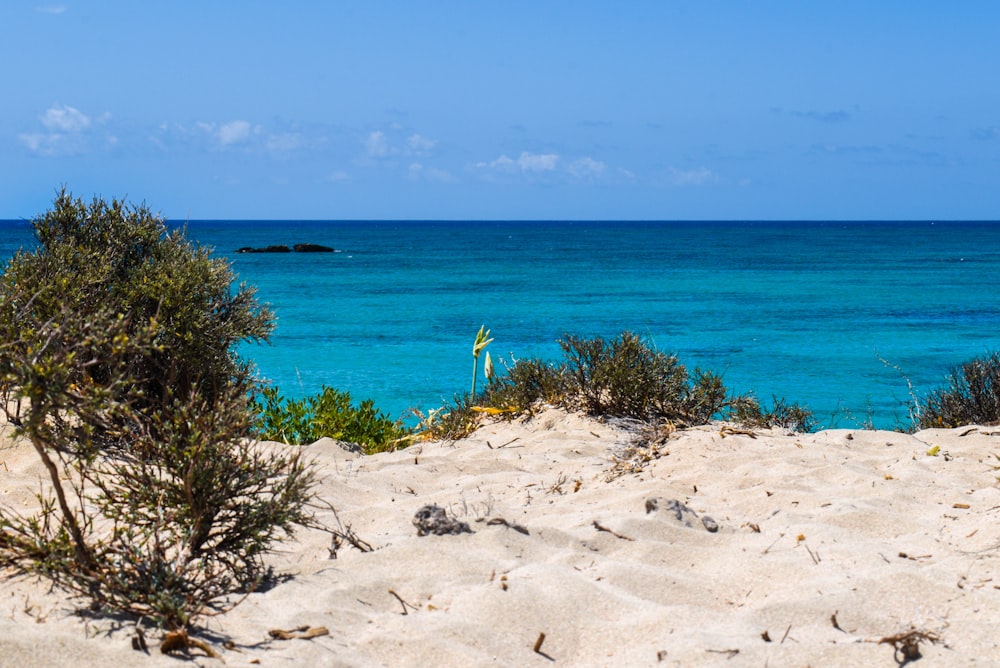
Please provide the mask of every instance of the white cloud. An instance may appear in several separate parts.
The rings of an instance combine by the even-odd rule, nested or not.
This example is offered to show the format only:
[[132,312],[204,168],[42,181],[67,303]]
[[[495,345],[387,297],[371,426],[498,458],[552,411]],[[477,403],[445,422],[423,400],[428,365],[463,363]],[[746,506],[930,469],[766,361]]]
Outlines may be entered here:
[[575,160],[567,166],[567,171],[573,176],[577,178],[587,178],[598,177],[605,173],[607,166],[604,162],[596,160],[588,156]]
[[251,124],[247,121],[243,120],[237,120],[221,125],[217,134],[217,139],[222,146],[245,142],[250,136],[252,128]]
[[169,127],[164,124],[160,126],[161,131],[170,132],[180,138],[195,138],[200,134],[213,140],[220,148],[224,148],[248,142],[252,137],[262,133],[262,126],[254,125],[248,121],[239,119],[219,124],[215,122],[202,121],[196,122],[191,130],[180,124],[175,124]]
[[671,185],[677,187],[684,187],[701,186],[717,180],[717,176],[711,171],[705,167],[701,167],[689,170],[683,170],[671,167],[669,171],[669,175],[668,180]]
[[517,161],[517,163],[521,170],[527,172],[534,172],[551,171],[555,169],[559,158],[557,154],[534,154],[523,151]]
[[62,5],[57,5],[55,6],[44,6],[36,7],[35,10],[38,13],[54,15],[60,15],[66,12],[67,10],[66,6]]
[[113,148],[117,143],[117,138],[112,135],[100,137],[93,134],[93,126],[104,125],[112,116],[106,112],[97,117],[96,123],[87,115],[74,107],[56,104],[39,115],[38,120],[44,131],[22,133],[18,135],[19,141],[30,151],[42,156],[65,155],[75,155],[85,153],[94,147]]
[[512,173],[546,172],[555,170],[560,157],[556,154],[538,154],[523,152],[516,160],[504,155],[490,162],[480,162],[476,164],[476,168]]
[[185,150],[189,151],[236,152],[246,155],[263,156],[282,161],[308,152],[321,152],[330,145],[329,138],[321,133],[324,128],[320,127],[278,122],[272,126],[256,123],[251,120],[238,118],[222,122],[203,120],[185,124],[172,121],[162,121],[147,135],[146,140],[162,151]]
[[19,141],[30,151],[38,155],[45,157],[60,155],[76,155],[86,152],[87,146],[84,137],[75,133],[59,133],[22,133],[18,135]]
[[32,152],[43,154],[47,154],[46,150],[47,146],[47,136],[39,133],[23,133],[19,135],[19,140]]
[[41,119],[42,124],[49,130],[55,132],[78,132],[83,130],[90,126],[91,122],[90,118],[75,108],[64,105],[55,105],[42,114]]
[[427,152],[434,148],[438,141],[424,137],[420,134],[414,133],[406,140],[408,148],[413,152],[418,154],[422,154]]
[[378,130],[370,131],[363,139],[364,152],[359,159],[359,165],[372,166],[382,161],[383,166],[398,167],[396,160],[402,157],[415,158],[422,158],[430,155],[438,141],[412,131],[405,137],[402,132],[404,128],[398,124],[391,124],[384,130]]
[[476,164],[476,167],[482,169],[490,169],[498,171],[511,172],[516,170],[516,162],[505,155],[502,155],[492,162],[480,162]]
[[441,183],[452,183],[458,180],[448,171],[423,165],[420,163],[413,163],[409,165],[407,178],[411,180]]
[[351,178],[349,174],[342,170],[337,170],[327,175],[326,180],[334,183],[347,181]]
[[381,158],[386,157],[389,153],[389,146],[388,141],[385,135],[382,131],[373,131],[368,136],[365,142],[366,151],[369,157],[376,158]]

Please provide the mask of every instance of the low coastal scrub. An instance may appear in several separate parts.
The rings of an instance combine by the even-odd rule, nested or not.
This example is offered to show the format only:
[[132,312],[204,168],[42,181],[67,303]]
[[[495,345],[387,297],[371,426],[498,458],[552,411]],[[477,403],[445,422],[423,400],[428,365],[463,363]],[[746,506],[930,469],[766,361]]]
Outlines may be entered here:
[[429,414],[424,415],[418,411],[414,411],[420,422],[417,429],[420,439],[455,441],[472,433],[480,426],[480,420],[483,414],[493,412],[511,415],[517,413],[512,408],[496,409],[490,406],[483,406],[473,401],[470,395],[455,397],[452,405],[433,410]]
[[[713,419],[725,420],[742,427],[754,429],[780,428],[805,433],[818,427],[813,413],[807,407],[775,396],[767,406],[751,394],[730,395],[718,374],[697,369],[691,372],[672,354],[661,352],[627,330],[612,340],[565,335],[559,342],[564,358],[555,362],[539,359],[499,360],[504,372],[496,373],[487,352],[486,385],[481,392],[455,396],[452,404],[424,415],[415,411],[420,423],[414,430],[376,410],[370,400],[351,407],[349,394],[326,388],[318,396],[296,401],[285,399],[274,389],[265,389],[256,401],[256,433],[262,438],[290,443],[309,443],[326,436],[357,443],[369,454],[405,446],[417,438],[456,440],[474,432],[484,414],[509,418],[530,414],[545,405],[583,411],[591,416],[629,418],[651,423],[668,421],[678,427],[703,425]],[[965,362],[950,374],[947,385],[932,392],[921,407],[911,384],[911,398],[921,410],[912,412],[913,423],[908,429],[1000,422],[1000,352]],[[480,328],[473,346],[475,391],[479,355],[492,340],[488,330]]]
[[993,352],[966,362],[950,372],[945,386],[935,389],[928,397],[919,418],[919,426],[923,428],[940,427],[955,427],[971,424],[993,424],[1000,421],[1000,352]]
[[267,576],[262,556],[297,527],[313,525],[310,504],[315,473],[299,454],[267,452],[247,439],[252,424],[248,398],[254,386],[251,366],[233,352],[238,342],[267,339],[273,317],[244,285],[233,291],[230,266],[189,241],[146,208],[96,199],[89,205],[61,191],[52,209],[33,222],[38,247],[15,254],[0,276],[0,407],[19,436],[32,445],[47,475],[38,493],[39,509],[26,515],[0,508],[0,562],[21,572],[37,574],[93,602],[93,610],[126,614],[155,623],[168,632],[163,647],[205,646],[187,635],[199,618],[228,610]]
[[629,418],[650,422],[670,422],[678,426],[692,426],[704,424],[717,417],[756,427],[778,426],[804,431],[813,427],[812,415],[806,408],[776,399],[771,409],[765,409],[751,396],[729,397],[720,376],[700,369],[689,371],[676,356],[657,350],[633,333],[626,331],[613,339],[593,338],[589,339],[568,335],[559,341],[564,359],[556,364],[536,359],[515,361],[506,367],[506,375],[493,375],[483,393],[473,397],[460,397],[427,431],[431,437],[453,439],[466,435],[476,428],[479,416],[484,413],[509,416],[531,413],[537,406],[545,404],[583,411],[592,416]]
[[410,432],[401,422],[390,419],[388,415],[377,410],[371,400],[364,401],[357,406],[353,405],[349,393],[324,386],[319,394],[296,400],[282,396],[276,387],[264,388],[254,402],[255,420],[255,433],[259,438],[297,445],[312,443],[324,437],[328,437],[360,445],[367,454],[392,450],[405,443]]
[[515,361],[506,367],[506,374],[494,377],[482,399],[484,403],[495,408],[503,408],[514,414],[530,413],[538,404],[560,404],[571,394],[570,381],[565,363],[553,363],[535,358]]
[[771,407],[764,409],[756,398],[750,395],[743,395],[730,400],[725,414],[725,418],[741,426],[749,428],[767,428],[778,427],[801,433],[806,433],[812,431],[816,425],[813,414],[809,409],[796,403],[789,404],[784,398],[773,397]]
[[[689,372],[676,356],[657,350],[628,330],[612,340],[588,339],[567,335],[559,342],[565,356],[557,364],[535,358],[502,363],[505,373],[494,373],[492,363],[486,364],[486,385],[482,392],[456,396],[452,404],[424,415],[417,414],[420,424],[413,430],[377,411],[370,400],[353,407],[348,393],[326,387],[317,395],[297,400],[283,397],[276,388],[266,388],[255,398],[255,433],[259,438],[294,444],[312,443],[324,436],[359,444],[368,454],[401,448],[417,438],[456,440],[475,431],[483,415],[510,417],[532,413],[541,405],[553,405],[599,417],[631,418],[647,422],[669,422],[677,426],[696,426],[718,417],[756,428],[779,427],[807,432],[813,425],[812,415],[806,408],[777,399],[767,410],[752,396],[729,397],[720,376],[698,369]],[[491,340],[486,328],[480,328],[473,346],[474,378],[478,375],[478,357]]]
[[600,338],[586,339],[568,335],[559,342],[564,354],[570,394],[567,398],[570,404],[577,403],[588,414],[598,416],[628,417],[643,420],[667,420],[685,425],[704,424],[725,405],[725,391],[719,376],[697,369],[691,374],[675,355],[656,350],[635,334],[627,331],[609,341]]

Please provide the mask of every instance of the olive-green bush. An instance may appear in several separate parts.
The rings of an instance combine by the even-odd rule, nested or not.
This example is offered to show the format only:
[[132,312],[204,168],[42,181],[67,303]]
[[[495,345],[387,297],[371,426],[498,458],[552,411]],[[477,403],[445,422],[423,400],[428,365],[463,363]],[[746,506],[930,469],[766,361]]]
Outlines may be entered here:
[[454,405],[442,409],[437,420],[426,432],[429,437],[456,439],[475,431],[483,411],[508,418],[531,413],[540,405],[553,405],[602,417],[626,417],[650,422],[669,421],[678,426],[694,426],[704,424],[717,417],[742,421],[752,426],[782,426],[804,431],[813,428],[812,415],[806,408],[777,400],[771,409],[766,410],[751,396],[729,397],[720,375],[698,369],[690,373],[676,356],[657,350],[635,334],[626,331],[613,339],[594,338],[589,339],[568,335],[559,341],[564,354],[562,362],[551,363],[536,359],[518,360],[506,366],[506,373],[494,376],[481,394],[473,398],[465,397],[456,398]]
[[945,385],[934,390],[927,398],[918,423],[922,428],[939,427],[955,427],[971,424],[993,424],[1000,421],[1000,352],[991,352],[979,357],[973,358],[950,372]]
[[726,410],[726,418],[740,425],[751,428],[766,428],[777,427],[803,433],[811,431],[815,426],[814,414],[805,407],[795,403],[790,404],[783,398],[774,397],[769,408],[764,408],[755,397],[748,395],[743,395],[730,400]]
[[261,555],[298,526],[311,524],[313,471],[299,454],[264,450],[249,440],[251,417],[248,397],[254,386],[251,365],[233,353],[237,342],[266,339],[272,325],[270,314],[243,285],[233,291],[229,266],[192,243],[145,207],[98,199],[88,204],[61,191],[52,209],[33,222],[37,245],[14,255],[0,277],[0,403],[17,435],[31,442],[49,477],[38,493],[39,509],[31,515],[0,509],[0,559],[24,572],[40,574],[110,612],[133,614],[182,635],[200,616],[236,605],[232,593],[252,589],[266,573]]
[[564,365],[550,363],[540,359],[518,360],[506,367],[506,373],[492,378],[480,400],[488,406],[509,411],[513,414],[531,412],[539,403],[558,404],[566,398],[569,392],[569,379]]
[[633,333],[626,331],[609,342],[601,338],[585,339],[569,335],[560,341],[566,360],[566,369],[570,384],[569,401],[578,400],[586,412],[592,415],[627,417],[639,419],[665,419],[684,424],[704,424],[725,405],[726,391],[719,376],[697,370],[691,375],[675,355],[657,350]]

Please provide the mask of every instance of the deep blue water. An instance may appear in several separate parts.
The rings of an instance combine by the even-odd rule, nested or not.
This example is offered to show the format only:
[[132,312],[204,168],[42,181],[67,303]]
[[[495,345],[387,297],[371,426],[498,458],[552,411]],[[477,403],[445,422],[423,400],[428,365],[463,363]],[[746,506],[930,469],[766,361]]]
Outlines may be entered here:
[[[324,384],[350,391],[356,399],[370,398],[395,417],[410,407],[433,408],[468,390],[471,380],[471,344],[481,323],[493,330],[492,357],[561,357],[557,341],[564,334],[611,337],[629,328],[688,364],[721,372],[729,388],[768,399],[774,395],[807,404],[826,426],[855,426],[871,419],[876,426],[891,427],[906,417],[907,385],[900,373],[881,362],[879,356],[901,368],[922,394],[938,385],[952,366],[1000,346],[1000,302],[996,285],[1000,270],[1000,223],[970,222],[391,222],[191,221],[188,235],[229,259],[240,278],[257,287],[259,298],[272,306],[279,321],[270,346],[246,346],[262,374],[292,396],[315,392]],[[234,254],[236,247],[302,243],[329,244],[340,251],[332,254]],[[1,226],[0,251],[5,258],[31,236],[25,222]]]

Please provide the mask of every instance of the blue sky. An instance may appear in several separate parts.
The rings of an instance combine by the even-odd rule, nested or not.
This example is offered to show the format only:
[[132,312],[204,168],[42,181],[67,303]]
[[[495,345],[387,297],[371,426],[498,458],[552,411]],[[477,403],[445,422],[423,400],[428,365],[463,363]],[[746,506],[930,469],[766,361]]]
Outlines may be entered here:
[[169,218],[471,219],[1000,219],[1000,2],[738,2],[438,1],[416,2],[102,1],[4,2],[0,5],[0,218],[29,218],[47,209],[61,183],[85,199],[97,194],[146,202]]

